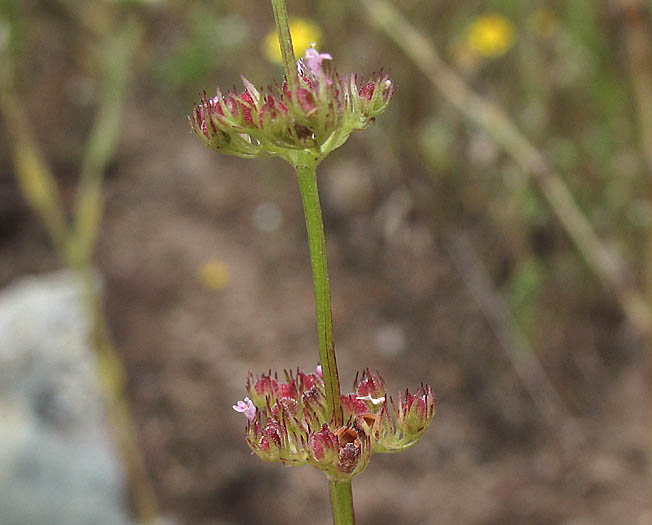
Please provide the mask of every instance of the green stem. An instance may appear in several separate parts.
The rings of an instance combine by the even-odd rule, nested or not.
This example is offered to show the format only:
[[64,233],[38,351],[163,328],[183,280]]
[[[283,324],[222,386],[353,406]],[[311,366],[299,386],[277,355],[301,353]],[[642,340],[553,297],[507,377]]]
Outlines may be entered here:
[[313,164],[309,166],[297,166],[297,176],[305,215],[314,285],[320,360],[324,379],[328,410],[333,416],[335,424],[340,427],[343,423],[343,417],[341,408],[340,389],[333,338],[330,290],[327,262],[324,230],[316,177],[316,168]]
[[[300,165],[296,167],[299,186],[303,205],[309,244],[314,286],[320,360],[324,379],[328,413],[332,414],[334,425],[338,427],[343,425],[343,415],[341,407],[340,389],[333,338],[331,303],[324,230],[316,176],[316,167],[314,163],[307,165]],[[354,525],[354,514],[350,481],[344,482],[329,482],[333,519],[335,525]]]
[[[314,287],[320,361],[324,380],[328,414],[332,415],[333,424],[337,427],[343,426],[343,416],[341,405],[340,388],[333,337],[330,285],[328,272],[324,228],[316,176],[316,161],[308,154],[312,162],[296,163],[297,177],[303,205],[307,231]],[[285,67],[288,87],[292,92],[297,86],[298,80],[296,63],[289,26],[285,0],[271,0],[283,60]],[[355,525],[354,515],[351,485],[350,481],[342,482],[329,481],[329,487],[334,525]]]
[[297,69],[291,35],[289,27],[287,10],[285,0],[271,0],[278,37],[282,56],[285,67],[287,81],[289,89],[292,93],[297,86]]
[[329,484],[334,525],[355,525],[355,519],[352,498],[351,481],[337,482],[329,481]]

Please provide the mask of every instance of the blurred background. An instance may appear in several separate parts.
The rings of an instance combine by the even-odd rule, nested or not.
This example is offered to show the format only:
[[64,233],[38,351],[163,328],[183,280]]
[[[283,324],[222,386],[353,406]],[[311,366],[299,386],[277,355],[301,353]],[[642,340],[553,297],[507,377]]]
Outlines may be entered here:
[[[332,55],[338,71],[366,74],[389,67],[398,90],[385,114],[367,132],[356,134],[322,164],[319,175],[326,226],[338,362],[344,391],[364,366],[381,371],[391,393],[426,382],[437,392],[440,408],[431,428],[417,446],[400,455],[379,455],[353,484],[359,524],[650,524],[650,312],[652,225],[652,70],[649,3],[644,0],[457,0],[404,0],[389,7],[376,1],[288,0],[296,46],[302,51],[312,41]],[[214,154],[192,135],[187,118],[200,93],[240,86],[240,74],[262,88],[283,76],[274,44],[272,11],[267,2],[0,0],[0,523],[14,525],[126,524],[158,514],[178,524],[329,523],[327,481],[310,467],[286,468],[252,457],[244,439],[244,418],[230,407],[245,394],[246,372],[315,367],[317,360],[312,283],[300,199],[291,168],[278,159],[245,160]]]

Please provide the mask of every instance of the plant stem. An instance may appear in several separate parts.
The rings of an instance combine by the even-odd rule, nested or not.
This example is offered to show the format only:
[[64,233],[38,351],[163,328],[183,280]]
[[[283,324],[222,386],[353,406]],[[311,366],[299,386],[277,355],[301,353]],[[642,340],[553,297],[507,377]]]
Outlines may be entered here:
[[[316,168],[315,164],[306,166],[296,166],[297,176],[303,205],[309,244],[314,286],[320,359],[325,387],[328,411],[333,415],[334,424],[340,427],[343,423],[343,414],[341,408],[340,387],[333,338],[332,319],[329,278],[328,273],[324,229],[316,177]],[[329,481],[329,485],[334,525],[354,525],[354,514],[350,481],[344,482]]]
[[332,321],[330,290],[323,223],[316,177],[316,168],[312,166],[297,166],[297,176],[305,215],[314,285],[318,337],[320,358],[325,386],[328,410],[333,416],[335,422],[339,427],[343,422],[340,395],[340,387],[334,347]]
[[[304,212],[308,237],[314,288],[320,360],[325,388],[328,413],[332,415],[332,421],[336,427],[343,426],[343,415],[341,407],[340,388],[333,337],[330,285],[328,272],[324,228],[316,176],[316,162],[309,153],[306,158],[307,162],[297,162],[295,166]],[[294,91],[298,81],[296,63],[289,25],[285,0],[271,0],[289,90]],[[334,525],[355,525],[351,481],[342,482],[329,481],[329,487]]]
[[293,92],[297,84],[297,71],[296,62],[288,20],[287,8],[285,0],[271,0],[274,16],[282,57],[285,67],[287,83],[291,92]]
[[351,481],[338,482],[330,481],[329,484],[333,514],[333,519],[334,525],[355,525],[355,519],[352,498]]

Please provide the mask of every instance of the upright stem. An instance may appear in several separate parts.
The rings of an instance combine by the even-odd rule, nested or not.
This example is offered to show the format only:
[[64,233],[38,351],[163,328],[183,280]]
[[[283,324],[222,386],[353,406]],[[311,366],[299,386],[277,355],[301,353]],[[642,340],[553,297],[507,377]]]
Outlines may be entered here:
[[314,166],[299,166],[296,171],[305,215],[314,285],[320,360],[324,379],[328,410],[333,415],[335,422],[338,426],[342,425],[343,419],[340,396],[340,387],[334,347],[332,321],[330,290],[323,223],[316,177],[316,171]]
[[[316,177],[316,166],[297,166],[297,175],[304,211],[308,236],[314,286],[320,358],[325,386],[328,411],[332,414],[335,426],[341,426],[343,422],[343,415],[341,407],[340,389],[333,338],[331,305],[324,230]],[[350,481],[342,482],[329,481],[329,485],[334,525],[355,525],[351,485]]]
[[[314,288],[320,360],[325,388],[328,413],[332,415],[332,421],[336,427],[343,426],[343,415],[341,407],[340,388],[333,337],[330,285],[328,273],[324,229],[316,177],[316,163],[309,153],[305,159],[311,162],[300,162],[296,164],[297,177],[303,205],[307,231]],[[298,82],[297,69],[289,26],[285,0],[271,0],[289,90],[294,92]],[[351,485],[351,481],[339,482],[329,481],[329,487],[334,525],[355,525]]]
[[292,93],[297,86],[297,71],[296,62],[288,20],[287,10],[285,0],[271,0],[282,57],[285,67],[288,86]]
[[329,484],[334,525],[355,525],[355,519],[352,498],[351,481],[339,482],[330,481]]

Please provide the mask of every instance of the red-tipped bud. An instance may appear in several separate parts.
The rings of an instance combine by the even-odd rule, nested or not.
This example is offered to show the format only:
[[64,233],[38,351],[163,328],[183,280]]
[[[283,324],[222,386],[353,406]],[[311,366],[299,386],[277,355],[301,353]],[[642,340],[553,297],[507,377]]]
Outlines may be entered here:
[[258,409],[262,410],[266,410],[267,406],[267,398],[273,404],[276,400],[275,396],[278,389],[278,383],[276,379],[269,374],[265,374],[259,377],[254,377],[250,371],[247,381],[247,389],[249,393],[249,396]]
[[291,398],[296,400],[298,397],[298,393],[294,378],[287,382],[278,384],[277,397],[280,398]]
[[369,412],[368,406],[364,401],[359,399],[354,393],[349,395],[342,395],[341,398],[342,409],[344,414],[344,419],[349,419],[354,416],[365,414]]
[[288,110],[286,106],[281,102],[276,100],[276,99],[273,95],[269,95],[259,111],[259,120],[261,128],[266,129],[274,126],[283,128],[287,127],[287,121],[286,117]]
[[329,428],[327,424],[323,424],[321,430],[310,434],[308,439],[308,443],[312,456],[314,460],[325,466],[333,463],[336,461],[338,454],[338,441],[336,436]]
[[282,443],[281,434],[282,430],[280,425],[277,421],[269,420],[263,431],[265,438],[274,446],[279,449],[280,449]]
[[272,462],[280,460],[282,452],[282,436],[283,430],[278,422],[268,420],[264,427],[259,417],[247,427],[247,441],[252,451],[264,460]]
[[403,429],[406,434],[411,435],[421,434],[429,425],[436,410],[436,400],[430,386],[421,386],[417,391],[415,395],[410,394],[406,389],[404,400],[399,397],[399,408],[397,422]]
[[297,381],[301,384],[301,389],[305,391],[314,388],[323,388],[323,380],[321,376],[316,373],[311,373],[305,374],[300,371],[297,375]]
[[358,395],[362,397],[369,397],[375,400],[384,400],[386,393],[384,381],[380,374],[371,372],[369,369],[365,369],[358,383],[356,376],[354,388]]
[[314,93],[307,89],[303,88],[297,88],[296,93],[296,99],[300,107],[304,111],[307,116],[311,115],[317,108],[316,98]]
[[253,97],[246,91],[238,96],[238,107],[240,112],[241,112],[244,123],[247,126],[254,126],[254,122],[252,116],[252,109],[255,109]]
[[370,101],[372,98],[375,90],[376,84],[375,82],[367,82],[362,87],[359,92],[360,97]]
[[265,375],[256,380],[253,386],[256,396],[273,396],[276,392],[278,388],[277,381],[269,375]]

